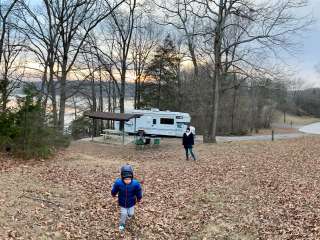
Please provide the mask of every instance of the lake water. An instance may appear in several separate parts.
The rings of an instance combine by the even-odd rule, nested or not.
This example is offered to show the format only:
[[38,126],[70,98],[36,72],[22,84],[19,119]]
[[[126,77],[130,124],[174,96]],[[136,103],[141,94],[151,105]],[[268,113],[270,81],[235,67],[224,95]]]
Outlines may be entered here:
[[[75,118],[74,109],[73,107],[66,107],[65,118],[65,127],[67,128],[70,124]],[[134,109],[134,99],[126,99],[125,102],[125,111],[131,110]],[[81,108],[86,107],[84,103],[81,103],[81,101],[77,101],[77,108]],[[107,102],[108,99],[106,98],[102,101]],[[81,113],[79,113],[78,116],[81,116]],[[70,102],[70,100],[68,103],[69,106]],[[107,111],[107,109],[103,110],[106,111]]]
[[[75,118],[75,113],[73,105],[74,105],[73,99],[68,99],[66,103],[65,116],[65,127],[66,129]],[[74,100],[76,103],[77,112],[77,116],[81,116],[83,111],[88,109],[88,102],[85,98],[75,97]],[[125,100],[125,111],[129,110],[134,109],[134,100],[135,99],[131,98]],[[11,96],[9,104],[8,102],[8,107],[17,107],[17,102],[16,97],[12,97]],[[104,103],[107,103],[108,99],[109,98],[105,98],[103,99]],[[18,97],[22,97],[24,96],[20,94],[16,96]],[[59,102],[59,96],[57,96],[57,102]],[[107,112],[107,109],[103,110]],[[48,107],[50,108],[50,103]]]

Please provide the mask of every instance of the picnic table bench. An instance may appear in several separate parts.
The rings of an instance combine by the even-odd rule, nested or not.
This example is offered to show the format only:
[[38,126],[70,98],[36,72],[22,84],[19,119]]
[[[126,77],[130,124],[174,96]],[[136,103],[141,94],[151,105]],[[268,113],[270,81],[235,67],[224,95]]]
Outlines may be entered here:
[[99,135],[104,137],[103,138],[104,140],[108,139],[112,139],[111,138],[108,134],[103,133],[105,134],[101,134]]

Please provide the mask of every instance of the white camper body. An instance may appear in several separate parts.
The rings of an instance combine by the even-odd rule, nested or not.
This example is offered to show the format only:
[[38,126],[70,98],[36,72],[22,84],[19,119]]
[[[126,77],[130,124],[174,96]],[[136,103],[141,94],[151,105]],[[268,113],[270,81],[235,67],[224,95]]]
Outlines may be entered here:
[[[131,120],[125,123],[125,127],[124,129],[126,133],[133,134],[137,133],[139,130],[143,130],[146,134],[150,135],[165,136],[169,136],[182,137],[184,132],[185,132],[188,124],[190,123],[191,119],[190,115],[187,113],[177,112],[163,111],[159,111],[159,109],[152,109],[150,110],[132,110],[125,112],[132,114],[144,114],[139,118],[135,119],[131,119]],[[115,124],[115,129],[119,129],[119,123],[118,120]]]

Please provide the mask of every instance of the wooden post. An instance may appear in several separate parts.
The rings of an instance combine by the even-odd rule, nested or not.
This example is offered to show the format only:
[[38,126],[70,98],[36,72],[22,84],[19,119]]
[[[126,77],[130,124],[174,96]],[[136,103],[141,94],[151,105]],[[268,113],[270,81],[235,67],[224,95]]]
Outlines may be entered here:
[[274,141],[274,130],[272,128],[272,141]]
[[123,122],[122,137],[122,142],[124,146],[124,137],[125,125],[125,121],[121,121]]
[[137,137],[136,134],[137,136],[136,131],[136,118],[134,118],[134,139],[135,141]]
[[91,139],[93,142],[94,135],[93,130],[94,132],[94,120],[92,117],[92,121],[91,134]]

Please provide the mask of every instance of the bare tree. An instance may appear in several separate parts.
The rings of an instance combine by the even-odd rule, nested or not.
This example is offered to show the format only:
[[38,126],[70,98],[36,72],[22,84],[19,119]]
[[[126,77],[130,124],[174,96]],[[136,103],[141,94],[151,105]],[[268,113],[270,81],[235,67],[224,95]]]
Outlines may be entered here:
[[[215,142],[216,131],[219,109],[219,105],[221,82],[225,75],[225,64],[222,63],[227,58],[229,52],[236,46],[240,49],[244,46],[249,46],[262,47],[276,53],[276,49],[290,49],[292,42],[290,42],[288,36],[296,33],[302,30],[306,25],[306,21],[299,17],[295,16],[294,10],[305,6],[305,1],[295,0],[286,0],[275,2],[254,3],[253,1],[237,0],[230,0],[208,1],[192,1],[206,8],[202,14],[194,13],[206,21],[208,25],[205,30],[206,34],[204,35],[205,41],[211,42],[213,47],[211,53],[213,65],[213,73],[210,97],[208,98],[207,125],[204,137],[204,142]],[[225,35],[231,29],[238,29],[242,32],[241,37],[231,42],[224,46]],[[247,61],[244,56],[240,61]]]
[[21,12],[18,17],[22,20],[23,24],[17,25],[17,28],[28,38],[28,46],[26,46],[30,54],[28,59],[32,59],[32,55],[34,57],[33,61],[38,63],[39,67],[38,69],[31,67],[26,67],[32,71],[37,71],[41,73],[41,78],[42,82],[41,87],[39,90],[39,101],[42,101],[42,105],[45,111],[47,107],[48,98],[51,102],[51,111],[53,119],[53,126],[57,127],[58,120],[57,109],[56,89],[57,79],[56,80],[57,72],[57,55],[59,40],[59,28],[58,19],[53,14],[54,10],[54,6],[43,0],[41,5],[33,6],[29,6],[25,2],[23,6],[25,11]]
[[135,26],[136,18],[136,14],[137,0],[129,0],[125,2],[126,10],[128,12],[118,11],[114,11],[112,14],[112,26],[111,24],[113,30],[116,35],[116,39],[115,50],[117,54],[117,58],[118,62],[113,62],[120,76],[120,85],[121,83],[120,92],[120,112],[124,113],[125,88],[128,65],[129,50],[130,50],[133,32]]
[[190,14],[193,10],[192,4],[190,0],[178,0],[176,1],[162,1],[158,3],[156,1],[156,5],[164,11],[164,17],[163,21],[158,24],[162,24],[172,26],[177,30],[181,32],[183,36],[187,46],[193,66],[194,70],[195,79],[197,79],[199,74],[198,60],[197,51],[197,43],[198,45],[197,38],[200,33],[201,29],[198,25],[201,25],[201,19],[196,16],[201,12],[200,6],[194,14]]
[[1,110],[6,111],[9,96],[13,93],[14,90],[18,87],[22,77],[23,73],[20,68],[19,64],[17,64],[18,58],[22,50],[23,42],[24,41],[16,30],[13,24],[14,20],[14,14],[19,8],[19,2],[16,0],[12,1],[8,1],[0,4],[0,69],[0,96]]
[[17,89],[20,85],[24,72],[20,58],[22,53],[24,44],[24,40],[20,34],[16,30],[9,26],[6,31],[2,52],[3,57],[0,67],[1,80],[0,85],[1,101],[0,99],[1,107],[2,111],[5,112],[7,108],[7,104],[10,97],[16,88]]
[[5,38],[8,22],[10,16],[18,4],[18,0],[14,0],[12,1],[5,1],[5,2],[0,4],[0,22],[1,26],[0,31],[0,63],[1,63],[3,52]]
[[[122,6],[111,13],[111,18],[104,22],[104,28],[100,35],[101,35],[100,40],[95,45],[97,57],[103,67],[103,70],[108,72],[110,77],[113,81],[112,84],[117,93],[118,94],[112,94],[114,97],[119,96],[120,113],[124,112],[126,80],[129,66],[131,63],[130,55],[129,55],[132,44],[132,40],[136,22],[138,15],[136,11],[137,9],[137,0],[126,0]],[[112,103],[116,104],[116,98]],[[104,44],[100,44],[101,40]]]
[[60,130],[62,131],[64,127],[64,121],[66,101],[70,96],[67,93],[67,79],[70,72],[72,72],[74,64],[83,46],[87,39],[90,32],[101,22],[105,19],[117,8],[125,1],[116,2],[112,5],[107,1],[93,1],[73,0],[67,1],[65,0],[53,2],[46,0],[44,0],[46,5],[53,10],[53,17],[58,20],[60,42],[58,46],[58,61],[60,68],[59,76],[58,77],[60,94],[59,107],[59,116],[58,125]]
[[131,52],[133,65],[133,69],[135,77],[135,88],[134,107],[138,110],[141,106],[141,100],[142,86],[146,78],[146,75],[144,75],[144,72],[153,50],[154,50],[158,42],[160,33],[155,25],[150,18],[144,18],[141,12],[140,18],[137,22],[137,26],[134,32],[132,43]]

